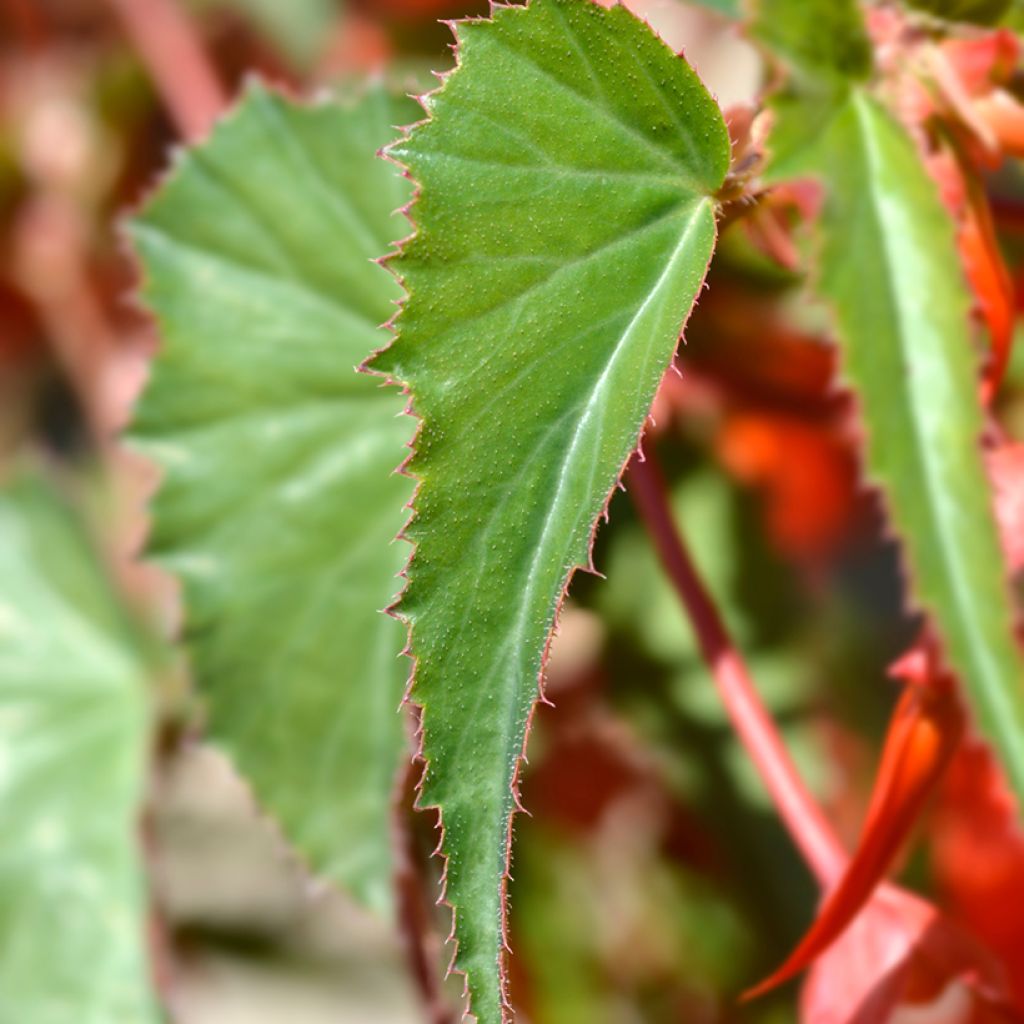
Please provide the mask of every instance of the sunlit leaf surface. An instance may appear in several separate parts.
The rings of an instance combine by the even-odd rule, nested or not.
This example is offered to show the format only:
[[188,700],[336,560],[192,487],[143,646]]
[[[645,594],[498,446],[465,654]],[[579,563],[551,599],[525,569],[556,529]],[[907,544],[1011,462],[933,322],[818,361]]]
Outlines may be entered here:
[[424,752],[428,763],[422,803],[442,808],[449,899],[456,914],[457,966],[467,972],[473,1009],[483,1024],[501,1019],[504,895],[516,774],[558,605],[574,569],[587,564],[591,533],[638,434],[704,275],[715,237],[713,194],[723,181],[730,150],[720,112],[688,66],[622,7],[606,11],[584,0],[536,0],[527,8],[497,8],[493,20],[459,24],[460,67],[429,101],[431,120],[391,150],[422,188],[412,214],[419,231],[393,265],[409,291],[397,342],[373,366],[410,386],[421,426],[410,470],[420,482],[408,536],[417,546],[400,610],[411,624],[415,699],[423,706]]

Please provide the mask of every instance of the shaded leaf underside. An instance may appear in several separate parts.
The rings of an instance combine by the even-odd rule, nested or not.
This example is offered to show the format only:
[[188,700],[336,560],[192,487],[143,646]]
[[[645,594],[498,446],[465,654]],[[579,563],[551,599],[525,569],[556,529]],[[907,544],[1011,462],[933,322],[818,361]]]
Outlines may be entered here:
[[0,491],[0,836],[0,1020],[8,1024],[67,1024],[68,1020],[91,1024],[151,1024],[158,1019],[148,980],[138,821],[148,728],[144,668],[134,641],[78,528],[43,484],[24,478]]
[[133,425],[133,436],[163,469],[149,550],[183,581],[189,645],[208,710],[210,735],[229,753],[310,864],[379,910],[390,907],[389,802],[404,738],[399,707],[404,684],[401,626],[379,612],[392,598],[406,553],[392,540],[401,525],[410,483],[393,474],[411,432],[400,401],[354,369],[382,339],[378,327],[391,313],[398,286],[373,262],[402,231],[398,207],[408,200],[407,184],[375,152],[417,108],[377,90],[352,107],[331,103],[301,108],[256,87],[203,145],[188,154],[130,229],[145,268],[144,298],[158,317],[163,345]]
[[396,342],[371,365],[409,387],[420,425],[410,471],[418,482],[414,515],[405,533],[416,546],[399,612],[410,624],[415,670],[413,696],[423,709],[423,753],[427,764],[421,803],[442,808],[448,899],[455,910],[456,966],[466,972],[474,1012],[482,1024],[502,1020],[504,897],[515,781],[547,644],[565,588],[575,568],[588,565],[591,533],[637,437],[706,270],[715,238],[713,195],[723,180],[730,148],[719,111],[688,66],[622,7],[606,11],[584,0],[534,0],[527,8],[497,8],[492,20],[458,24],[460,66],[426,102],[430,119],[389,150],[421,187],[412,215],[419,229],[392,264],[408,290]]

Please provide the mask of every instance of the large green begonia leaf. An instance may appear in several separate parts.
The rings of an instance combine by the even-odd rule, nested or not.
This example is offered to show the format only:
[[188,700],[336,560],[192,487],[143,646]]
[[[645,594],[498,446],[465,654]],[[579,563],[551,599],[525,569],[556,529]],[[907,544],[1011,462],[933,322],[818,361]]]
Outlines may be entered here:
[[82,532],[50,490],[37,480],[22,476],[0,489],[0,1023],[5,1024],[111,1024],[155,1024],[157,1012],[149,981],[139,823],[149,727],[145,661]]
[[412,214],[418,230],[392,265],[408,291],[396,342],[371,365],[409,387],[421,424],[409,470],[419,483],[408,538],[416,545],[400,610],[410,627],[415,669],[412,697],[421,705],[425,772],[421,803],[442,809],[447,895],[455,913],[456,967],[467,974],[472,1010],[483,1024],[507,1018],[502,965],[506,921],[505,888],[519,764],[557,611],[574,570],[588,564],[591,534],[637,438],[706,270],[715,239],[715,195],[728,168],[729,144],[721,114],[690,68],[624,8],[603,9],[585,0],[534,0],[526,7],[497,7],[491,19],[458,24],[459,67],[426,102],[430,118],[390,151],[422,189]]
[[406,552],[392,540],[402,523],[411,485],[393,472],[411,432],[400,400],[354,369],[383,340],[379,329],[400,289],[373,261],[403,232],[397,209],[409,198],[407,183],[374,153],[417,108],[377,90],[353,107],[331,102],[300,108],[256,86],[204,144],[188,153],[130,229],[145,268],[144,298],[157,315],[163,344],[133,426],[133,435],[160,464],[165,475],[155,503],[150,551],[184,582],[188,637],[214,741],[227,750],[312,867],[383,911],[390,907],[389,802],[405,738],[399,709],[405,680],[401,625],[379,612],[393,599]]

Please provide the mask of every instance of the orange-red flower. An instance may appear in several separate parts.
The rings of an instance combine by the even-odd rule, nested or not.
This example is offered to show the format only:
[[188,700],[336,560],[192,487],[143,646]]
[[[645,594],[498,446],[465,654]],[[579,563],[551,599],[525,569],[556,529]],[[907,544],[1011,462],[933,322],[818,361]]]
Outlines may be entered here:
[[1024,1008],[1024,920],[1018,909],[1024,906],[1024,836],[1019,825],[1016,805],[997,761],[980,741],[971,741],[959,752],[944,783],[932,826],[932,862],[938,885],[949,904],[952,913],[1000,957],[1009,970],[1017,1000]]
[[875,895],[840,939],[813,965],[800,996],[800,1019],[807,1024],[1007,1024],[1024,1020],[1012,1001],[1005,970],[987,951],[925,901],[892,886],[884,886]]

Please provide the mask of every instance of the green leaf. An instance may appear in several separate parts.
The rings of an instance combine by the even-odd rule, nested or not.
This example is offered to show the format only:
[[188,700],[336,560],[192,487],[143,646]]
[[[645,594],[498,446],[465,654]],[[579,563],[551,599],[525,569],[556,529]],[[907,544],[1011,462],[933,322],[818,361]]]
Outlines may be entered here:
[[769,145],[771,157],[768,178],[773,180],[801,173],[806,170],[829,123],[848,96],[852,84],[865,79],[871,74],[874,60],[859,0],[753,0],[751,34],[788,72],[788,80],[785,87],[769,99],[776,118]]
[[721,114],[690,68],[624,8],[603,9],[585,0],[535,0],[527,7],[496,8],[493,19],[459,24],[460,66],[427,101],[430,120],[390,150],[422,187],[413,215],[419,229],[393,265],[409,292],[396,342],[372,366],[409,386],[421,424],[410,470],[419,482],[413,518],[406,532],[416,546],[400,611],[410,624],[415,670],[413,697],[423,708],[423,749],[427,765],[421,801],[442,811],[448,899],[454,907],[458,968],[467,973],[473,1011],[482,1024],[502,1019],[504,898],[517,774],[548,642],[564,592],[575,569],[588,564],[591,534],[639,433],[706,269],[715,238],[713,197],[728,170],[729,144]]
[[392,600],[406,553],[392,541],[401,524],[410,484],[392,472],[411,433],[400,400],[353,369],[383,339],[379,329],[400,289],[372,260],[402,233],[402,219],[393,212],[408,199],[409,187],[375,152],[417,108],[377,90],[351,109],[332,103],[302,109],[256,86],[204,145],[189,153],[131,229],[146,272],[144,298],[157,314],[164,343],[132,429],[164,470],[149,549],[184,582],[188,637],[199,682],[209,708],[211,735],[232,757],[312,866],[381,910],[390,906],[389,800],[404,740],[400,706],[405,676],[401,625],[378,612]]
[[1000,752],[1018,793],[1024,797],[1024,662],[1014,641],[1010,597],[979,446],[982,429],[975,356],[969,329],[969,301],[955,246],[953,227],[908,135],[874,99],[855,91],[827,136],[823,174],[829,193],[824,222],[821,289],[834,303],[847,375],[862,405],[868,474],[880,485],[909,566],[913,595],[938,627],[952,665],[964,683],[979,724]]
[[[801,55],[798,45],[779,44],[796,74],[779,102],[781,141],[770,144],[777,154],[772,177],[812,172],[821,176],[827,191],[820,288],[834,303],[847,374],[862,404],[868,473],[879,484],[906,554],[914,600],[933,618],[946,645],[949,660],[965,684],[978,723],[1000,751],[1017,791],[1024,797],[1024,663],[1012,632],[1013,613],[980,450],[982,425],[974,352],[969,326],[969,299],[955,245],[953,225],[908,135],[858,84],[839,90],[826,84],[837,79],[839,68]],[[774,30],[788,37],[799,25],[834,16],[841,5],[832,1],[762,0],[757,32],[766,40]],[[771,16],[786,16],[787,30],[771,26]],[[803,8],[791,21],[793,4]],[[850,40],[859,34],[851,21]]]
[[1013,4],[1013,0],[905,0],[906,5],[947,20],[968,22],[985,25],[994,24],[1007,14]]
[[80,530],[44,485],[22,477],[0,491],[0,948],[0,1020],[8,1024],[95,1024],[155,1022],[157,1013],[149,986],[144,923],[145,901],[138,852],[138,818],[148,730],[144,667],[139,652]]
[[868,77],[873,65],[871,47],[864,23],[861,7],[857,0],[753,0],[753,35],[774,54],[788,64],[804,85],[813,80],[857,81]]

